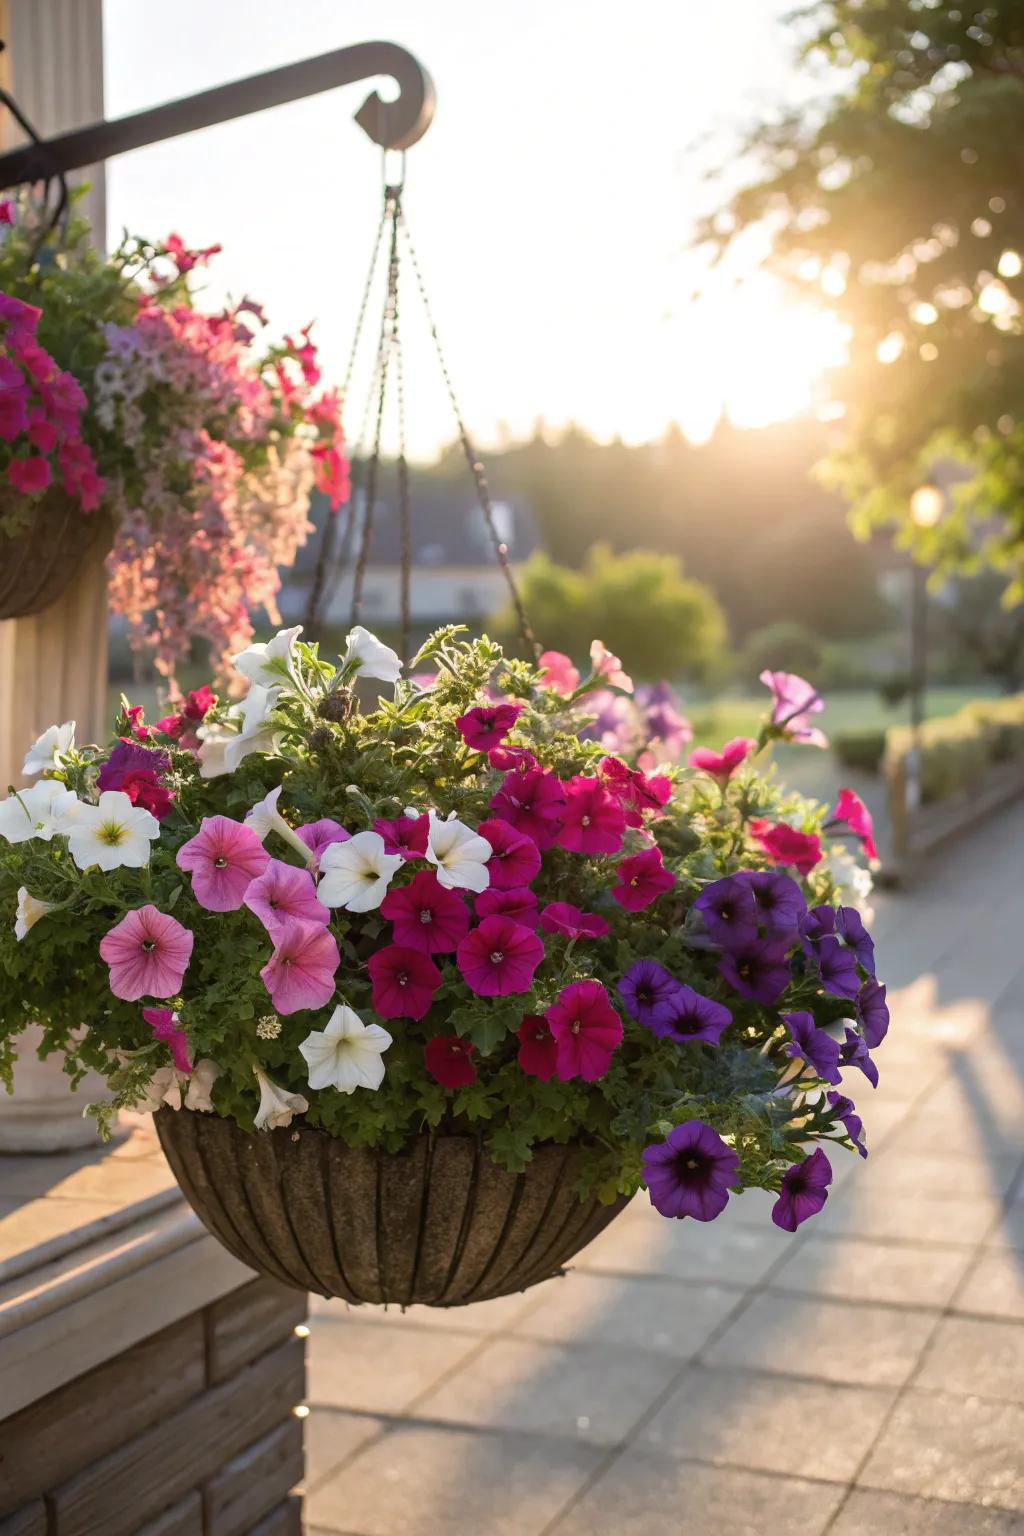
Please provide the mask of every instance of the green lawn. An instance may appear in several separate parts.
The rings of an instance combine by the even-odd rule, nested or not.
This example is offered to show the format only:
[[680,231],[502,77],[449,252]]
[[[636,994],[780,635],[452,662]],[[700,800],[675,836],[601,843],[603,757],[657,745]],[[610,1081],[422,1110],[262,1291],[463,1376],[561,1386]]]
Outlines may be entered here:
[[[768,695],[766,691],[754,695],[722,695],[715,699],[700,701],[685,698],[684,709],[693,724],[695,745],[709,745],[717,748],[732,737],[756,735],[767,706]],[[851,729],[882,728],[907,722],[909,707],[907,699],[892,709],[886,705],[876,691],[865,689],[840,691],[825,695],[825,710],[815,719],[827,736],[832,736]],[[981,684],[963,687],[936,687],[928,691],[926,704],[928,716],[951,715],[972,700],[995,691]]]

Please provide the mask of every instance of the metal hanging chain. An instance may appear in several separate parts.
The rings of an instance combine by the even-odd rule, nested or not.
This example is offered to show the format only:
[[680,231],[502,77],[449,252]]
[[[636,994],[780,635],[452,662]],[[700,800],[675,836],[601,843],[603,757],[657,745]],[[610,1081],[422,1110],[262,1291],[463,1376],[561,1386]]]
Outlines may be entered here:
[[398,332],[397,299],[396,301],[395,326],[395,367],[398,416],[398,450],[397,469],[400,545],[400,600],[401,656],[403,665],[407,665],[411,657],[411,576],[412,560],[411,537],[411,504],[409,474],[406,450],[406,425],[403,351]]
[[517,618],[520,635],[535,657],[539,657],[541,648],[532,630],[512,571],[507,544],[503,541],[497,527],[493,502],[484,467],[474,449],[464,422],[442,347],[415,249],[404,214],[398,209],[397,218],[405,238],[406,245],[456,423],[460,442],[474,480],[478,498],[502,573],[507,584]]

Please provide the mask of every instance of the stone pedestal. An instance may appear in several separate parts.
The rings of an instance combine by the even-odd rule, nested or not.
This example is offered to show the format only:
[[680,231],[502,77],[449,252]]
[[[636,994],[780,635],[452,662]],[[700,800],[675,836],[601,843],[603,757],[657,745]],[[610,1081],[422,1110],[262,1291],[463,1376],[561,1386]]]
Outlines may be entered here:
[[56,1052],[43,1061],[36,1054],[36,1046],[42,1032],[33,1025],[19,1037],[19,1059],[14,1072],[15,1092],[12,1096],[0,1088],[0,1153],[53,1153],[100,1146],[96,1121],[82,1112],[88,1103],[110,1098],[108,1087],[100,1075],[90,1073],[74,1092],[63,1069],[61,1056]]

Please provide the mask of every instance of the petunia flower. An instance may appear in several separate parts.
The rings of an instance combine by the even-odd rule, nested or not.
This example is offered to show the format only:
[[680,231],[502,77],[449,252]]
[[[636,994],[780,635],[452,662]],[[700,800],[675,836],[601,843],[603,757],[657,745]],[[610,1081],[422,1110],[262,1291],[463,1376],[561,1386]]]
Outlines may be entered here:
[[630,694],[633,690],[633,680],[623,671],[621,660],[609,652],[602,641],[595,639],[590,645],[590,657],[593,676],[603,678],[607,686],[620,689]]
[[596,914],[584,912],[572,904],[565,902],[556,902],[547,904],[540,914],[540,925],[546,932],[559,933],[573,939],[602,937],[608,933],[609,925],[605,919]]
[[539,767],[537,757],[526,748],[520,746],[503,744],[489,750],[487,755],[489,766],[501,771],[519,770],[524,771]]
[[501,889],[521,888],[529,885],[541,869],[541,852],[533,838],[517,830],[505,820],[491,819],[480,824],[476,832],[491,845],[492,853],[487,862],[490,887]]
[[379,908],[387,893],[391,879],[404,862],[403,855],[386,853],[383,837],[372,831],[361,831],[345,842],[331,844],[323,852],[320,859],[321,877],[318,888],[318,898],[326,907],[342,907],[353,912],[366,912]]
[[272,830],[293,849],[306,864],[312,863],[312,855],[306,843],[284,818],[279,809],[279,801],[283,786],[277,786],[247,812],[245,818],[245,825],[253,831],[261,842],[265,841]]
[[70,752],[74,750],[76,722],[72,720],[61,725],[53,725],[43,732],[29,749],[23,764],[23,774],[31,776],[60,767],[62,759]]
[[815,957],[823,939],[835,936],[836,910],[830,903],[824,903],[811,908],[799,922],[799,931],[803,949],[808,956]]
[[140,1091],[132,1106],[136,1111],[152,1113],[165,1105],[176,1111],[181,1109],[183,1101],[182,1089],[186,1086],[186,1077],[172,1065],[166,1065],[155,1072]]
[[495,817],[532,839],[540,850],[553,846],[565,804],[565,788],[554,775],[538,767],[523,771],[514,770],[506,774],[499,789],[490,802]]
[[245,892],[244,903],[257,917],[275,942],[284,925],[292,920],[306,921],[325,926],[329,923],[329,911],[318,898],[315,884],[310,872],[271,858],[262,873],[252,880]]
[[825,1096],[837,1120],[843,1124],[848,1136],[861,1157],[865,1158],[869,1155],[864,1140],[862,1119],[856,1114],[854,1103],[849,1098],[830,1089]]
[[815,833],[804,833],[784,822],[773,823],[764,818],[752,818],[748,824],[751,835],[766,855],[772,862],[793,867],[802,875],[808,874],[822,858],[821,837]]
[[331,818],[321,818],[315,822],[302,825],[294,829],[296,834],[310,851],[312,858],[312,867],[318,870],[320,859],[325,849],[333,843],[340,843],[349,840],[351,834]]
[[294,646],[297,638],[302,632],[302,625],[281,629],[268,643],[255,642],[232,658],[234,666],[252,684],[268,690],[296,681]]
[[18,888],[17,897],[16,918],[14,928],[16,939],[20,942],[38,921],[49,912],[58,909],[59,904],[47,902],[32,896],[25,886]]
[[483,753],[499,745],[514,726],[524,707],[521,703],[506,702],[495,705],[473,707],[454,721],[464,741],[472,750]]
[[776,1002],[788,985],[791,978],[786,946],[774,941],[753,940],[723,953],[719,965],[720,973],[733,989],[743,997],[769,1006]]
[[66,835],[70,830],[72,822],[81,807],[76,795],[59,781],[49,779],[38,782],[0,801],[0,836],[12,844],[24,842],[32,838],[49,841],[56,835]]
[[869,859],[878,860],[879,854],[874,835],[873,819],[865,803],[855,792],[848,788],[840,788],[836,807],[832,814],[832,822],[845,823],[853,834],[859,838]]
[[459,943],[456,953],[457,966],[472,991],[483,996],[505,996],[529,991],[537,968],[544,957],[544,944],[532,930],[506,916],[492,916],[486,918]]
[[254,1119],[255,1128],[271,1130],[290,1126],[295,1114],[305,1113],[309,1107],[308,1100],[301,1094],[287,1091],[274,1082],[264,1073],[254,1066],[253,1070],[260,1088],[260,1103]]
[[752,885],[734,874],[715,881],[706,886],[694,902],[694,907],[701,915],[708,933],[715,943],[726,949],[743,948],[757,940],[758,916]]
[[141,769],[126,773],[118,786],[132,804],[147,810],[159,821],[164,820],[170,813],[174,805],[174,796],[158,779],[155,773],[150,770]]
[[736,737],[727,742],[720,753],[708,748],[695,748],[688,756],[689,765],[707,773],[723,784],[727,783],[732,776],[758,744],[754,738]]
[[306,923],[297,918],[292,918],[282,924],[274,936],[274,952],[260,972],[276,1013],[297,1013],[304,1008],[322,1008],[334,995],[334,975],[342,961],[333,935],[319,923]]
[[759,927],[766,936],[782,939],[795,940],[801,922],[807,911],[806,902],[799,885],[790,877],[778,871],[740,871],[733,878],[747,885],[751,892]]
[[642,959],[635,962],[620,980],[618,990],[629,1015],[656,1033],[660,1033],[659,1025],[670,1022],[675,1012],[676,996],[682,985],[659,963],[650,959]]
[[143,996],[165,998],[177,995],[192,952],[194,936],[173,917],[149,904],[130,911],[100,940],[99,953],[110,968],[109,984],[114,995],[123,1000],[134,1001]]
[[664,1216],[674,1218],[691,1217],[700,1221],[713,1221],[724,1209],[739,1172],[739,1156],[710,1125],[699,1120],[690,1120],[674,1128],[663,1143],[649,1146],[643,1152],[644,1178],[653,1206]]
[[192,1073],[192,1063],[189,1053],[187,1035],[180,1025],[177,1014],[168,1008],[142,1008],[142,1016],[150,1026],[154,1039],[168,1046],[175,1069],[186,1074]]
[[[241,730],[230,737],[224,744],[223,759],[227,772],[234,772],[245,758],[256,753],[272,754],[276,749],[278,728],[269,718],[281,691],[277,688],[267,689],[258,684],[252,684],[241,706]],[[202,761],[202,747],[199,755]]]
[[637,769],[632,769],[620,759],[613,756],[606,756],[599,763],[598,770],[607,787],[621,801],[627,825],[636,828],[643,827],[645,813],[661,810],[672,796],[672,782],[666,774],[650,776]]
[[387,853],[400,855],[405,861],[426,856],[430,821],[429,815],[411,815],[407,813],[393,819],[378,818],[373,822],[372,830],[381,836]]
[[298,1046],[307,1063],[309,1087],[315,1090],[330,1088],[349,1095],[361,1087],[375,1092],[383,1081],[386,1071],[381,1055],[393,1044],[392,1035],[376,1024],[366,1025],[349,1006],[338,1005],[322,1031],[312,1031]]
[[853,953],[858,963],[874,977],[875,971],[874,944],[864,925],[860,912],[855,907],[841,906],[836,910],[836,935]]
[[824,702],[811,684],[797,674],[766,670],[760,674],[760,680],[773,694],[772,724],[782,728],[787,739],[804,744],[824,748],[828,746],[828,739],[820,729],[811,725],[810,717],[824,710]]
[[372,1003],[374,1010],[384,1018],[406,1017],[416,1020],[423,1018],[430,1008],[435,994],[442,981],[441,973],[427,954],[408,946],[393,944],[377,951],[369,957],[367,965],[372,984]]
[[472,1059],[476,1049],[471,1041],[455,1036],[436,1036],[424,1045],[424,1067],[428,1074],[446,1090],[452,1090],[469,1085],[476,1081],[478,1073]]
[[354,666],[354,675],[393,684],[397,682],[401,674],[402,664],[397,654],[361,625],[356,625],[348,633],[345,652],[341,659],[343,671]]
[[623,1024],[610,1002],[605,988],[597,981],[588,979],[568,985],[561,992],[557,1001],[547,1011],[545,1016],[557,1044],[557,1077],[564,1082],[579,1077],[588,1082],[596,1081],[608,1071],[612,1057],[623,1037]]
[[122,789],[127,778],[140,772],[147,772],[156,777],[170,769],[171,761],[166,752],[144,746],[137,742],[121,740],[115,745],[100,769],[97,779],[97,786],[100,791]]
[[625,827],[625,813],[621,802],[599,778],[577,775],[563,785],[565,803],[561,814],[562,822],[555,839],[558,845],[569,850],[589,854],[614,854],[621,848]]
[[616,866],[616,885],[611,888],[611,898],[627,911],[635,912],[646,908],[675,884],[675,876],[664,865],[660,849],[655,847],[621,859]]
[[149,864],[152,841],[160,837],[160,823],[147,809],[133,805],[124,791],[105,791],[100,796],[97,805],[79,804],[69,827],[69,850],[76,864],[82,871],[94,866],[106,871],[121,867],[140,868]]
[[836,938],[826,937],[821,940],[817,946],[818,973],[824,990],[831,995],[852,999],[857,999],[861,985],[855,956],[852,951],[841,945]]
[[569,657],[563,653],[549,650],[542,653],[537,661],[540,671],[539,686],[547,689],[566,697],[572,694],[580,684],[580,675]]
[[890,1016],[886,1000],[886,987],[872,977],[863,984],[857,997],[857,1014],[866,1044],[872,1049],[877,1048],[885,1037],[889,1028]]
[[237,732],[226,728],[223,724],[216,722],[202,724],[196,732],[199,742],[197,753],[200,766],[200,777],[205,780],[223,776],[231,771],[226,760],[227,748],[236,738]]
[[463,899],[441,885],[433,871],[422,870],[409,884],[389,891],[381,905],[381,915],[392,922],[394,943],[429,953],[446,953],[454,951],[469,929],[469,912]]
[[773,1223],[784,1230],[794,1233],[803,1221],[821,1211],[828,1197],[828,1186],[832,1180],[832,1167],[824,1151],[819,1147],[801,1162],[791,1165],[783,1176],[781,1191],[771,1211]]
[[827,1032],[817,1027],[811,1014],[804,1010],[781,1015],[790,1036],[790,1043],[784,1047],[784,1054],[810,1065],[818,1077],[827,1082],[837,1084],[842,1080],[839,1069],[840,1045]]
[[190,1076],[185,1097],[185,1107],[193,1111],[208,1113],[213,1112],[212,1090],[214,1082],[221,1074],[221,1068],[210,1058],[203,1058],[196,1063]]
[[531,1014],[524,1017],[517,1032],[519,1044],[517,1059],[518,1065],[525,1074],[545,1082],[553,1077],[557,1068],[558,1044],[545,1017]]
[[537,928],[539,918],[537,896],[529,888],[489,889],[477,895],[475,906],[478,918],[502,915],[533,929]]
[[431,811],[429,826],[426,859],[437,868],[437,879],[444,887],[471,890],[478,893],[489,886],[488,862],[492,853],[491,845],[487,840],[456,819],[441,820]]
[[679,984],[671,999],[670,1011],[661,1012],[647,1025],[655,1035],[684,1043],[703,1041],[717,1046],[724,1030],[732,1021],[732,1013],[725,1006],[697,992],[688,985]]
[[268,867],[270,857],[253,828],[223,816],[202,818],[199,832],[179,849],[175,859],[178,867],[191,873],[193,894],[197,902],[207,910],[220,912],[236,910],[242,906],[248,886]]
[[878,1069],[871,1057],[866,1040],[850,1026],[845,1027],[845,1042],[840,1048],[840,1062],[843,1068],[853,1065],[864,1073],[872,1087],[877,1087],[879,1079]]

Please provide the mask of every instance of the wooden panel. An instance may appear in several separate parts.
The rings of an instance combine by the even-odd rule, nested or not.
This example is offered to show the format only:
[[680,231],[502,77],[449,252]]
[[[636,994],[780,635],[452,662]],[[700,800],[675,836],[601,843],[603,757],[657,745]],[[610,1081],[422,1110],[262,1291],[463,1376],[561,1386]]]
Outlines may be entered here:
[[0,1536],[48,1536],[48,1526],[46,1510],[43,1502],[38,1500],[17,1510],[6,1518],[0,1517]]
[[307,1314],[307,1297],[301,1292],[271,1280],[261,1279],[228,1295],[207,1309],[208,1383],[214,1386],[292,1335],[295,1326],[303,1322]]
[[304,1341],[292,1339],[227,1381],[185,1405],[182,1409],[77,1475],[50,1495],[48,1502],[60,1536],[134,1536],[140,1524],[156,1516],[172,1502],[219,1471],[224,1464],[275,1427],[304,1396]]
[[135,1536],[200,1536],[203,1530],[202,1498],[199,1490],[194,1490],[172,1507],[137,1531]]
[[302,1499],[294,1495],[273,1511],[248,1533],[248,1536],[303,1536],[302,1515]]
[[249,1447],[212,1478],[204,1490],[205,1536],[246,1536],[257,1522],[280,1505],[282,1498],[301,1482],[304,1474],[303,1427],[299,1419],[291,1417],[268,1435]]
[[205,1346],[202,1315],[196,1314],[135,1345],[0,1423],[0,1514],[52,1489],[84,1466],[122,1446],[205,1390]]

